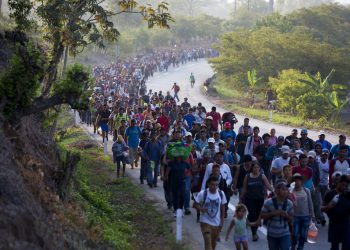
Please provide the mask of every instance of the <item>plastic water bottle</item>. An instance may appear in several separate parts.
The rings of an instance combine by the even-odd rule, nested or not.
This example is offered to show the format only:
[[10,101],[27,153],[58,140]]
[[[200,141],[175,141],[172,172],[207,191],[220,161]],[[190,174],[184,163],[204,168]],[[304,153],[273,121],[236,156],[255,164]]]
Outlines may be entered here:
[[315,223],[312,222],[309,227],[307,239],[307,242],[312,244],[316,243],[318,234],[318,230],[315,224]]

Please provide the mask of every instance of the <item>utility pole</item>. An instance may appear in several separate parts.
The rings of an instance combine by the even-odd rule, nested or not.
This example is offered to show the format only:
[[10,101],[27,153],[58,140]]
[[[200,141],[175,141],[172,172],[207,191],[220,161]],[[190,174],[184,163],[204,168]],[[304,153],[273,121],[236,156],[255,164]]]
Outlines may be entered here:
[[268,13],[273,13],[274,9],[274,0],[269,0],[268,7]]

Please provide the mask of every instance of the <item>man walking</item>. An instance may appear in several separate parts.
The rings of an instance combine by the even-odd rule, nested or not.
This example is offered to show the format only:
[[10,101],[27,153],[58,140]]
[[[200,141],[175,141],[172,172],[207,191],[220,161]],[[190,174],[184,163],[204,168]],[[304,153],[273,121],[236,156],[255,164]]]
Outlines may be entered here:
[[203,190],[195,197],[195,201],[194,206],[197,210],[201,212],[200,219],[200,225],[204,240],[205,246],[205,250],[215,250],[218,236],[221,228],[222,228],[224,220],[225,208],[225,204],[227,203],[225,195],[222,191],[218,189],[219,182],[217,177],[212,176],[207,181],[208,185],[207,189]]

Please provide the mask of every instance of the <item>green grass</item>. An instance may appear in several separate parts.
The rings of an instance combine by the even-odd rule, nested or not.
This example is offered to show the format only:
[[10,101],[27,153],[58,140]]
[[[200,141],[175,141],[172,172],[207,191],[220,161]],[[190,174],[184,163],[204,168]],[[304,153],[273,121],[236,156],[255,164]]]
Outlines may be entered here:
[[[170,226],[152,204],[145,199],[143,191],[137,186],[132,183],[128,178],[114,179],[112,178],[115,167],[109,156],[105,156],[101,147],[98,146],[83,150],[78,147],[79,143],[85,143],[89,140],[93,143],[89,137],[81,128],[74,127],[66,129],[65,133],[61,132],[55,137],[63,156],[68,151],[79,154],[81,159],[77,165],[73,177],[73,182],[70,193],[71,202],[78,205],[83,212],[87,228],[90,232],[94,232],[97,238],[102,239],[115,249],[120,249],[124,250],[133,249],[161,249],[180,249],[184,249],[184,246],[176,244]],[[156,245],[146,245],[153,240],[156,240]]]
[[[217,80],[212,87],[212,91],[214,92],[214,96],[218,96],[224,99],[221,103],[225,109],[231,110],[236,113],[242,115],[247,116],[266,121],[270,121],[269,114],[269,110],[261,108],[256,107],[252,108],[248,107],[249,103],[248,94],[231,87],[226,83],[222,81]],[[335,128],[329,124],[330,122],[324,119],[322,120],[305,120],[297,116],[287,113],[279,112],[274,109],[272,117],[272,122],[277,124],[281,124],[288,125],[295,127],[304,127],[316,129],[330,130],[340,132],[350,132],[350,129],[344,124]],[[259,104],[264,102],[264,96],[260,94],[256,96],[257,106],[263,106]]]

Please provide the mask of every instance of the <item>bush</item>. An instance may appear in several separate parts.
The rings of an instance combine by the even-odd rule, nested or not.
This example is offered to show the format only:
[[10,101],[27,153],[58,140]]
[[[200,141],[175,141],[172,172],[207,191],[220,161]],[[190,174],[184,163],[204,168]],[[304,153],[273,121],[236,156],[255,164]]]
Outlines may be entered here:
[[296,107],[297,112],[302,118],[307,119],[319,119],[322,117],[327,117],[329,116],[331,112],[331,108],[327,99],[325,95],[318,93],[309,92],[297,98],[296,102],[298,103]]
[[306,80],[307,76],[299,71],[294,69],[287,69],[289,70],[284,70],[275,78],[270,77],[269,82],[269,86],[276,92],[277,100],[277,108],[282,111],[288,111],[286,112],[296,113],[296,107],[298,103],[297,99],[307,93],[312,89],[304,83],[300,82],[300,78]]

